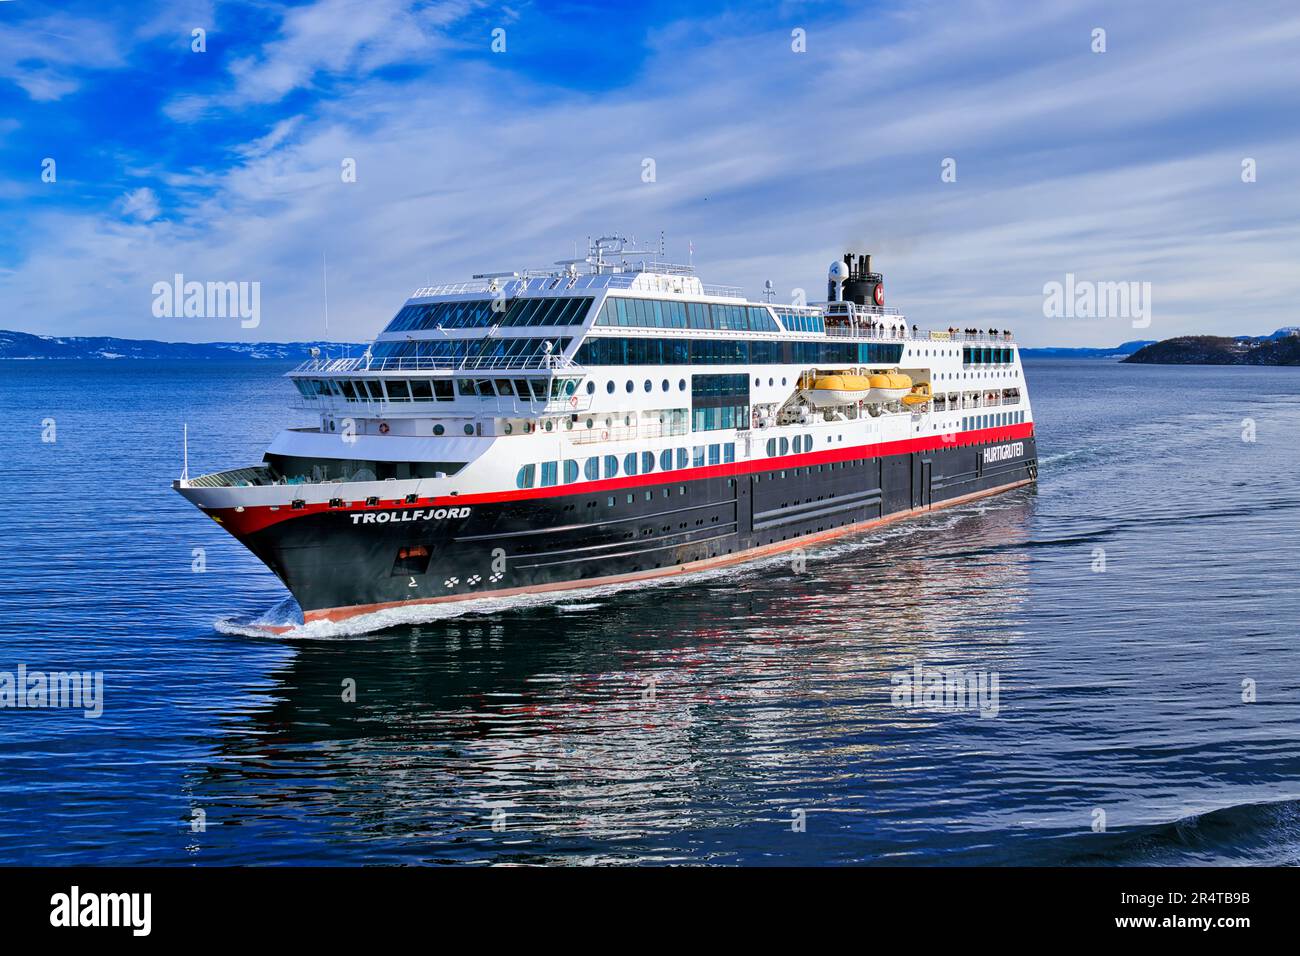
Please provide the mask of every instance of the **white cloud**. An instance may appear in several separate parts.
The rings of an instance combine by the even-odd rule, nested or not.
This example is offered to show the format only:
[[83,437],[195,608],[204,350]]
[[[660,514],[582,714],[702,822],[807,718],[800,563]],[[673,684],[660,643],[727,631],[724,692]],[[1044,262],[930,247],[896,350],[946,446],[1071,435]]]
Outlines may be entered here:
[[147,187],[140,187],[129,192],[120,199],[118,205],[123,216],[143,222],[148,222],[157,218],[161,212],[158,198],[152,189]]
[[[364,71],[400,56],[379,46],[382,33],[409,16],[388,1],[363,11],[324,0],[286,21],[285,31],[243,61],[226,96],[267,103],[328,73],[356,71],[354,82],[304,117],[286,118],[236,152],[239,163],[225,172],[174,170],[166,220],[147,202],[129,222],[57,211],[33,217],[30,256],[0,282],[0,293],[44,332],[95,332],[167,338],[238,338],[239,329],[213,322],[160,328],[148,311],[150,284],[179,271],[198,279],[262,281],[263,321],[256,338],[294,339],[320,336],[320,255],[329,255],[331,334],[358,339],[372,335],[414,286],[479,271],[549,264],[590,235],[616,228],[649,238],[663,228],[675,253],[691,238],[706,282],[743,283],[753,295],[769,277],[783,293],[797,286],[820,298],[827,261],[851,247],[873,252],[887,277],[890,299],[924,326],[1011,326],[1029,344],[1097,344],[1194,332],[1264,332],[1296,321],[1292,304],[1300,294],[1300,201],[1285,172],[1299,142],[1274,109],[1300,77],[1288,47],[1298,21],[1286,7],[1208,11],[1190,22],[1175,5],[1034,11],[993,4],[946,14],[854,18],[810,33],[808,54],[791,54],[787,26],[744,34],[730,18],[700,48],[666,26],[637,82],[613,92],[583,95],[539,87],[487,60],[401,82],[365,78]],[[1101,281],[1151,281],[1155,323],[1143,331],[1118,322],[1044,320],[1041,286],[1068,273]],[[1111,53],[1091,55],[1087,43],[1093,21],[1107,24]],[[429,58],[426,33],[403,33],[401,56]],[[1240,183],[1241,157],[1259,159],[1259,183]],[[939,162],[957,157],[958,182],[939,182]],[[657,162],[658,183],[641,183],[641,160]],[[357,159],[357,183],[340,181],[345,156]]]

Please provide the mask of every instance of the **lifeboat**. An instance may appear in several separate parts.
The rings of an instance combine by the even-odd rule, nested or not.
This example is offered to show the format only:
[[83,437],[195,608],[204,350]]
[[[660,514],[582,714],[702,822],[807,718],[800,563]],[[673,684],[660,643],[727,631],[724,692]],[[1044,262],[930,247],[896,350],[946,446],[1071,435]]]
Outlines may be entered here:
[[869,387],[864,397],[867,402],[881,404],[899,401],[909,394],[912,387],[912,381],[909,376],[896,372],[875,373],[867,377]]
[[853,404],[865,398],[871,389],[868,377],[844,373],[835,373],[812,378],[808,386],[803,389],[804,395],[814,407]]
[[913,406],[922,405],[931,401],[933,396],[932,395],[929,383],[918,383],[912,387],[910,393],[904,396],[901,401],[906,405]]

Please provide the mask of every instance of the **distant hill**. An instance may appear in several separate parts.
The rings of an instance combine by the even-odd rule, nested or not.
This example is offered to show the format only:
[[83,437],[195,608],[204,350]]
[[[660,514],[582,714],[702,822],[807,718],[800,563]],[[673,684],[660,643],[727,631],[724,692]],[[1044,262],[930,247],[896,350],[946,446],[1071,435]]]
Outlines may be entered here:
[[357,355],[364,345],[324,342],[263,343],[175,343],[107,337],[64,337],[38,336],[20,332],[0,330],[0,359],[21,360],[60,359],[79,359],[222,360],[300,360],[309,357],[311,347],[318,347],[332,355],[340,355],[345,348],[354,349]]
[[1300,365],[1300,335],[1289,333],[1287,329],[1278,331],[1288,334],[1257,338],[1245,337],[1187,336],[1173,338],[1149,345],[1123,360],[1128,363],[1145,364],[1251,365],[1264,366],[1287,366]]
[[1130,355],[1151,344],[1155,344],[1154,340],[1130,341],[1112,348],[1061,347],[1020,348],[1021,356],[1028,358],[1038,358],[1081,359],[1085,358],[1114,359]]

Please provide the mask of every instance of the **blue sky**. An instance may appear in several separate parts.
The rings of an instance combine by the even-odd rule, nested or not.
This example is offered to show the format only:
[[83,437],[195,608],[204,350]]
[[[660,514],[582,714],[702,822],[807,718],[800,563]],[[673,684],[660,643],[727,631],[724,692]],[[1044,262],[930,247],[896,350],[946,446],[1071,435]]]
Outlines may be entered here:
[[[616,231],[655,241],[663,230],[671,256],[684,259],[688,240],[705,281],[823,295],[826,264],[847,249],[873,252],[894,304],[923,326],[1007,325],[1028,345],[1105,344],[1190,333],[1257,334],[1300,322],[1300,195],[1294,187],[1300,92],[1300,9],[1290,2],[1243,5],[950,3],[808,4],[423,3],[394,0],[35,2],[0,0],[0,327],[51,335],[104,334],[175,340],[303,339],[323,337],[322,254],[329,264],[330,336],[358,340],[372,336],[417,285],[551,263],[592,235]],[[242,330],[237,320],[155,318],[151,287],[178,272],[193,280],[261,282],[261,326]],[[1044,318],[1043,286],[1070,273],[1084,280],[1152,283],[1151,327],[1136,330],[1128,318]],[[206,29],[206,52],[191,51],[193,28]],[[956,181],[940,181],[943,159],[956,159]],[[1257,182],[1241,181],[1244,158],[1256,161]],[[342,182],[343,160],[356,160],[357,182]],[[1094,28],[1106,30],[1106,52],[1092,52]],[[794,29],[806,31],[806,53],[791,50]],[[656,181],[642,182],[643,159],[655,159]],[[41,181],[44,159],[55,160],[56,182]],[[495,29],[505,30],[506,52],[491,51]]]

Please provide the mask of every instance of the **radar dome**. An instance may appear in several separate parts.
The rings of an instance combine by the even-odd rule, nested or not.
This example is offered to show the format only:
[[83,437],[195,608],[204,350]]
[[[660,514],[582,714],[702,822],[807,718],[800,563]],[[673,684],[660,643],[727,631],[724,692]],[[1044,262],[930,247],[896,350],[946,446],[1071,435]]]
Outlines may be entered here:
[[842,282],[848,278],[849,272],[848,267],[844,261],[836,260],[829,265],[828,274],[828,278],[834,281]]

